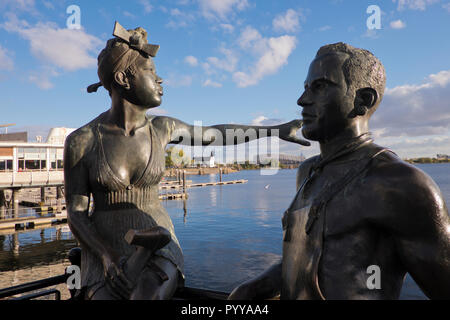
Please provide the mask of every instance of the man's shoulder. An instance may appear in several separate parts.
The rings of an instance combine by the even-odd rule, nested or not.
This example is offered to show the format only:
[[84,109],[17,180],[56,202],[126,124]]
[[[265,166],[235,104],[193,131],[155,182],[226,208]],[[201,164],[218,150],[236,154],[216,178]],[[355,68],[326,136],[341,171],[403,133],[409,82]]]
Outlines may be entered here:
[[385,199],[395,207],[423,209],[426,207],[432,207],[443,202],[441,193],[437,185],[429,175],[417,167],[404,161],[394,154],[390,152],[384,152],[376,157],[366,176],[370,188],[379,199]]
[[408,163],[400,158],[395,154],[391,152],[383,152],[375,157],[368,172],[368,176],[372,178],[381,184],[388,185],[402,185],[406,188],[406,184],[416,187],[426,185],[433,181],[426,173],[417,167]]

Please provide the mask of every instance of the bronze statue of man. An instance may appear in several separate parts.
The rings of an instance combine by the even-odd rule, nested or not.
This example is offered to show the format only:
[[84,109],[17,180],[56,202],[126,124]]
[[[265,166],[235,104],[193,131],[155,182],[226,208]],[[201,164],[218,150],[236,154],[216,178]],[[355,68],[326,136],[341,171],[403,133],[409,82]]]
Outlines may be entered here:
[[[116,23],[113,36],[98,56],[98,74],[100,82],[88,87],[88,92],[94,92],[101,86],[108,90],[111,100],[111,108],[68,136],[65,145],[64,157],[65,191],[69,227],[81,245],[81,290],[79,296],[86,299],[170,299],[179,285],[183,286],[183,255],[171,219],[159,200],[158,187],[165,170],[165,147],[170,143],[194,144],[207,145],[213,143],[217,145],[233,144],[260,137],[259,129],[269,130],[278,129],[280,139],[306,145],[310,143],[295,136],[301,125],[301,121],[297,120],[271,127],[256,127],[237,125],[220,125],[196,128],[177,119],[161,116],[146,116],[147,111],[160,105],[162,101],[162,80],[156,73],[153,59],[160,46],[148,44],[146,31],[142,28],[126,30]],[[252,129],[256,134],[243,140],[227,139],[227,130]],[[89,210],[91,195],[93,199],[93,209]],[[196,137],[197,130],[201,136]]]
[[321,47],[310,66],[303,93],[297,102],[302,108],[303,123],[302,132],[305,138],[320,142],[320,154],[307,160],[300,165],[297,176],[297,194],[283,217],[283,253],[281,263],[273,266],[255,279],[249,280],[233,290],[228,299],[259,299],[273,297],[280,293],[280,299],[398,299],[406,273],[410,274],[428,298],[441,299],[450,299],[450,221],[447,208],[439,189],[432,179],[419,169],[403,161],[392,152],[373,143],[369,133],[368,121],[381,102],[385,87],[385,71],[380,61],[367,50],[357,49],[342,42]]

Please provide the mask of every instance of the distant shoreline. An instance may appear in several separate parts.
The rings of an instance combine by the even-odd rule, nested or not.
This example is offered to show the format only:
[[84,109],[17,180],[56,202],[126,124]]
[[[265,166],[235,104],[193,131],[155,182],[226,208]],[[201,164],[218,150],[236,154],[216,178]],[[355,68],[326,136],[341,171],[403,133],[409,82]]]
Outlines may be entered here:
[[405,159],[403,160],[405,161],[412,164],[426,164],[443,163],[450,163],[450,159],[445,159],[429,158],[423,157],[423,158]]

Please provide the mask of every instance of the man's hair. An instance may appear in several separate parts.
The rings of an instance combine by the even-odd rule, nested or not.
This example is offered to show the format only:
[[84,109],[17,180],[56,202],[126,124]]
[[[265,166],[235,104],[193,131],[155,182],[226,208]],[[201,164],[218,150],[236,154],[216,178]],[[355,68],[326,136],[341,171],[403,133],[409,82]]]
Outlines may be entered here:
[[359,88],[369,87],[374,89],[378,92],[379,98],[375,106],[369,109],[369,114],[372,114],[378,106],[381,101],[384,94],[386,79],[385,69],[382,63],[368,50],[356,48],[344,43],[341,42],[333,44],[325,45],[319,49],[316,55],[316,59],[323,55],[343,53],[348,55],[348,57],[344,62],[342,68],[347,85],[348,90],[352,90],[354,95]]

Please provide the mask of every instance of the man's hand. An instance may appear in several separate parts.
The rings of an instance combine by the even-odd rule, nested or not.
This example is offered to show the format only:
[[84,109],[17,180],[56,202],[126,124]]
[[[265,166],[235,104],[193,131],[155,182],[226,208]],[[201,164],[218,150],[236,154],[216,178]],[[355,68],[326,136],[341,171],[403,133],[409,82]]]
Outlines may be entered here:
[[227,300],[251,300],[255,299],[255,295],[256,291],[252,289],[251,283],[247,282],[240,285],[233,290],[228,297]]
[[310,142],[307,141],[303,139],[298,138],[296,135],[297,131],[302,127],[303,121],[301,120],[294,120],[275,127],[280,130],[279,131],[279,138],[283,140],[303,145],[304,146],[310,146]]

